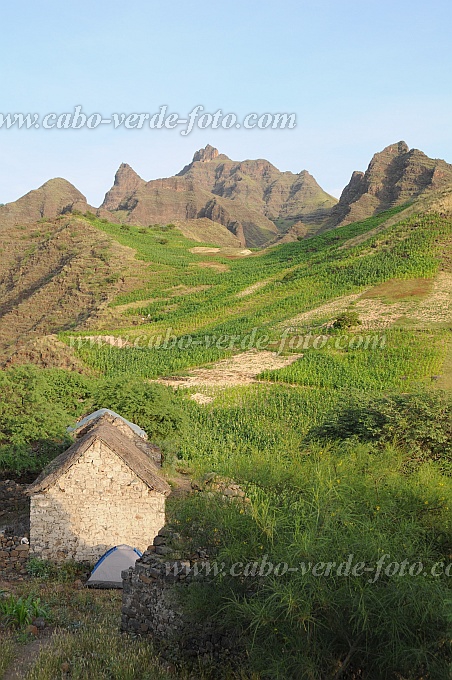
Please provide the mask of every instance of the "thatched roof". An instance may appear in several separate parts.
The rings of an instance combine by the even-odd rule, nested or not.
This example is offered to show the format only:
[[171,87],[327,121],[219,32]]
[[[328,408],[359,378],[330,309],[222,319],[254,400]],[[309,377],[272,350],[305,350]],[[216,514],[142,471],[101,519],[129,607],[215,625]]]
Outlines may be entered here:
[[150,456],[156,465],[160,467],[162,460],[162,452],[157,446],[148,441],[147,434],[135,424],[131,423],[121,416],[110,410],[106,409],[101,409],[80,420],[73,428],[67,428],[75,438],[79,439],[85,436],[89,432],[101,425],[114,425],[123,434],[132,439],[135,446]]
[[149,488],[157,491],[164,495],[169,495],[171,488],[161,475],[157,466],[147,453],[136,446],[133,441],[112,424],[103,422],[92,428],[69,448],[52,461],[28,489],[27,493],[31,495],[42,492],[52,486],[70,467],[76,463],[95,441],[101,441],[131,469]]
[[91,426],[100,419],[105,416],[113,423],[117,418],[126,425],[138,436],[147,441],[147,435],[145,431],[137,425],[129,421],[125,418],[110,409],[105,408],[101,408],[78,421],[74,426],[68,428],[68,432],[75,433],[78,437],[80,432],[84,435],[84,430],[87,429],[87,426]]

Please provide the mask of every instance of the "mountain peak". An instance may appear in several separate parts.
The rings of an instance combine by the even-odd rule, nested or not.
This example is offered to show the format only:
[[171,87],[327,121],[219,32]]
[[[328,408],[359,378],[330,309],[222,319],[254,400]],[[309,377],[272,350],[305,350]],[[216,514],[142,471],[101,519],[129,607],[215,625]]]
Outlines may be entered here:
[[0,217],[2,226],[6,226],[23,223],[31,223],[43,218],[52,219],[62,214],[67,214],[75,210],[85,213],[90,207],[87,203],[85,196],[68,181],[63,178],[54,178],[47,181],[37,189],[31,191],[17,200],[0,208]]
[[208,143],[205,147],[196,151],[193,157],[193,162],[209,162],[215,159],[219,156],[219,150],[209,144]]
[[119,185],[121,184],[128,183],[131,181],[143,181],[141,177],[135,172],[131,166],[126,163],[121,163],[115,175],[115,185]]
[[145,181],[135,172],[131,166],[126,163],[121,163],[116,173],[113,186],[106,194],[101,207],[107,210],[116,210],[124,200],[125,197],[129,197],[141,186],[145,184]]
[[335,226],[361,220],[393,207],[407,203],[426,191],[440,188],[452,182],[452,166],[441,160],[432,159],[417,149],[410,149],[403,140],[388,146],[374,155],[365,173],[354,172],[350,181],[343,191],[339,202],[333,210],[330,225]]
[[406,142],[402,141],[390,145],[386,147],[380,152],[374,155],[386,154],[397,155],[402,155],[408,153],[410,149]]

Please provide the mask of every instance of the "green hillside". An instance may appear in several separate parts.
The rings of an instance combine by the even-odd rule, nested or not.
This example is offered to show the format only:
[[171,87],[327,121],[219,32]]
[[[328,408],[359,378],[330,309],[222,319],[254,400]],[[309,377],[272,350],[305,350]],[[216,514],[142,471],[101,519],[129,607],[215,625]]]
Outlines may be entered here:
[[[79,322],[52,326],[54,335],[16,354],[0,376],[0,473],[5,477],[35,474],[68,444],[66,429],[76,418],[102,406],[112,408],[143,427],[163,450],[164,471],[175,490],[167,505],[167,519],[176,527],[186,552],[202,548],[227,571],[198,587],[195,581],[185,593],[183,605],[189,614],[239,641],[232,663],[242,678],[416,680],[448,677],[452,657],[450,635],[452,591],[446,569],[452,554],[452,398],[452,274],[451,265],[452,221],[446,212],[417,213],[411,204],[316,236],[258,251],[191,241],[172,225],[143,227],[115,224],[87,213],[60,223],[64,236],[78,252],[87,234],[103,266],[86,273],[78,254],[76,279],[65,276],[65,295],[75,284],[82,292],[94,274],[105,282],[106,296]],[[215,492],[187,494],[187,487],[209,491],[212,483],[233,479],[242,488],[246,499],[229,502]],[[265,578],[232,575],[236,565],[280,565]],[[41,275],[59,226],[48,226],[46,246],[39,261]],[[345,574],[330,566],[348,563],[355,565]],[[215,662],[204,677],[220,677]]]
[[[384,347],[372,352],[366,351],[365,342],[354,350],[332,350],[329,342],[324,349],[304,347],[308,354],[280,373],[263,374],[263,379],[282,380],[305,385],[318,384],[346,386],[354,382],[354,373],[360,373],[359,385],[384,389],[430,380],[432,375],[440,375],[450,340],[450,320],[447,316],[448,300],[440,310],[431,290],[439,276],[447,276],[447,262],[444,256],[451,237],[451,221],[436,214],[416,215],[392,223],[403,207],[313,238],[242,256],[239,250],[219,249],[215,252],[192,252],[192,244],[175,229],[146,229],[108,224],[92,218],[90,222],[123,245],[134,249],[148,267],[147,279],[142,287],[117,297],[109,306],[121,316],[120,329],[104,327],[101,332],[126,338],[130,346],[121,349],[105,344],[98,346],[91,341],[75,343],[78,356],[89,366],[109,376],[126,373],[148,378],[158,378],[217,360],[240,351],[244,340],[255,329],[254,346],[287,354],[300,351],[300,334],[337,335],[339,331],[330,325],[337,315],[354,309],[360,324],[347,329],[348,334],[385,333]],[[405,304],[398,316],[395,311],[402,303],[387,298],[387,290],[379,293],[378,285],[387,282],[394,291],[405,290]],[[377,299],[380,304],[376,318],[366,319],[367,310]],[[310,312],[314,318],[303,321],[300,317]],[[328,304],[334,302],[335,314],[329,313]],[[425,282],[419,294],[419,281]],[[391,226],[381,229],[388,220]],[[369,371],[368,381],[363,377]],[[314,378],[320,372],[323,378]]]

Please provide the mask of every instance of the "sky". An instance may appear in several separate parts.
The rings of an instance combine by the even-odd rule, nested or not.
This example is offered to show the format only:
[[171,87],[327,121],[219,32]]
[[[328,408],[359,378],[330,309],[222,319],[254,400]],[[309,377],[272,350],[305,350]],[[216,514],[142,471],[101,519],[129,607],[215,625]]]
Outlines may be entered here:
[[0,129],[0,203],[12,201],[53,177],[63,177],[73,183],[95,207],[101,203],[121,162],[127,162],[146,180],[173,175],[190,161],[195,151],[209,143],[235,160],[264,157],[281,170],[299,172],[306,168],[328,192],[338,197],[354,170],[365,170],[373,154],[400,139],[432,156],[452,162],[452,51],[450,46],[451,0],[302,0],[229,0],[223,3],[201,0],[163,2],[154,0],[80,0],[70,3],[53,0],[41,0],[35,3],[2,3],[0,55],[0,113],[71,113],[78,104],[87,115],[96,112],[108,119],[114,113],[156,113],[163,104],[183,118],[198,104],[207,112],[235,113],[240,119],[249,113],[296,113],[295,129],[195,129],[184,137],[178,129],[126,129],[103,125],[95,129]]

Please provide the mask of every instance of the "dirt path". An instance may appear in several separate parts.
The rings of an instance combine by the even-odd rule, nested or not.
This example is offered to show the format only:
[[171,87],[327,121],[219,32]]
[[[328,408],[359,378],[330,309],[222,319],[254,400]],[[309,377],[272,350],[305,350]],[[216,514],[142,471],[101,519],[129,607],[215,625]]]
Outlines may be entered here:
[[17,647],[17,655],[11,665],[3,676],[3,680],[23,680],[32,667],[38,656],[41,650],[51,643],[52,637],[50,633],[33,640],[25,645]]
[[220,361],[209,368],[203,368],[192,370],[188,376],[179,376],[161,379],[157,382],[174,387],[210,386],[227,387],[243,385],[258,382],[257,377],[262,371],[280,369],[293,363],[303,355],[295,354],[285,358],[273,352],[252,350]]

